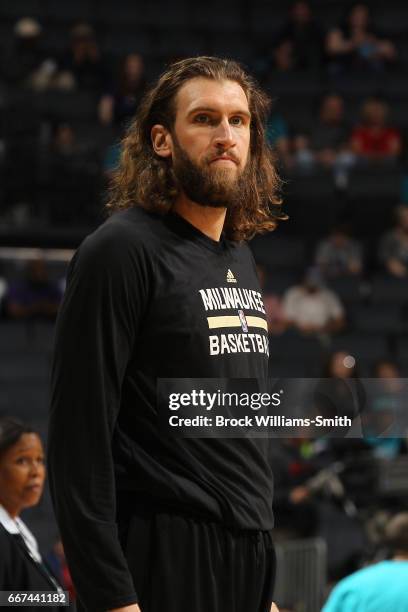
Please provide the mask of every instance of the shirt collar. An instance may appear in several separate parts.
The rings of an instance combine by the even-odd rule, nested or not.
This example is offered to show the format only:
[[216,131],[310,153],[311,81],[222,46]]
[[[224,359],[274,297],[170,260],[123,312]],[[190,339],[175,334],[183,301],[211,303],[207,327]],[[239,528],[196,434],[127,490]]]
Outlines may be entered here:
[[18,534],[19,532],[18,528],[15,522],[4,507],[0,504],[0,522],[6,530],[7,531],[12,534]]
[[13,519],[5,508],[0,503],[0,522],[6,530],[11,534],[19,534],[23,539],[31,555],[37,563],[42,561],[39,551],[37,541],[25,524],[20,518]]

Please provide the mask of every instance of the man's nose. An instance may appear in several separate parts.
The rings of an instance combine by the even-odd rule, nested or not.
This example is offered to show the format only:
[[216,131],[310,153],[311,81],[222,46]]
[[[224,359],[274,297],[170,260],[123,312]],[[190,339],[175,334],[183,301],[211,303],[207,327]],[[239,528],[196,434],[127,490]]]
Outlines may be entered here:
[[229,148],[235,144],[235,139],[232,127],[227,118],[226,120],[221,121],[217,127],[214,138],[215,145],[226,147],[224,148]]

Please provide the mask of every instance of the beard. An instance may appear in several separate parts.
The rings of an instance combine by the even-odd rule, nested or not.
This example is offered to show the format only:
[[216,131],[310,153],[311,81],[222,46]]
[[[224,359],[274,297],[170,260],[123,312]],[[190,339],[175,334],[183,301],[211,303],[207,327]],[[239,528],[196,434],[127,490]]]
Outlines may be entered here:
[[249,162],[243,170],[234,172],[229,169],[210,165],[213,158],[206,158],[201,165],[194,163],[174,137],[174,145],[173,172],[180,188],[190,200],[202,206],[230,209],[241,206],[245,198],[246,189],[248,185],[249,169]]

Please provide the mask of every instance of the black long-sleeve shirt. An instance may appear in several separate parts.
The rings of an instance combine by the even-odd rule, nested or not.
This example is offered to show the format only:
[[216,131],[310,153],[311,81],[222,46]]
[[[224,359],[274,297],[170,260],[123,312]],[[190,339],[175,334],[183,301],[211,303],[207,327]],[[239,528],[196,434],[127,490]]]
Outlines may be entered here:
[[67,558],[80,599],[89,610],[105,610],[138,601],[119,538],[118,517],[139,503],[212,518],[236,529],[270,529],[272,525],[272,476],[268,459],[268,441],[264,439],[192,439],[164,436],[158,425],[156,378],[267,377],[268,346],[266,319],[252,255],[247,245],[210,239],[176,214],[157,216],[136,207],[113,215],[81,244],[70,265],[66,292],[58,318],[52,377],[52,397],[48,457],[51,490]]

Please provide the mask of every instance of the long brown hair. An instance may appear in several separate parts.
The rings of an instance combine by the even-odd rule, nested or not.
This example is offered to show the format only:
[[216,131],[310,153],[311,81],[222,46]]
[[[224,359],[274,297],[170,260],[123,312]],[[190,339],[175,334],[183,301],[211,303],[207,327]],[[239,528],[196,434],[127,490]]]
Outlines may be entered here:
[[119,165],[112,179],[109,201],[106,206],[109,213],[135,206],[140,206],[150,211],[168,212],[180,191],[170,163],[155,154],[151,140],[151,130],[154,124],[164,125],[170,132],[173,128],[176,114],[175,101],[176,95],[183,84],[193,78],[200,77],[215,80],[231,80],[237,82],[245,92],[251,114],[251,131],[247,196],[241,206],[228,209],[224,226],[225,235],[232,240],[248,239],[258,233],[274,230],[278,220],[288,218],[281,210],[281,199],[278,193],[280,182],[275,165],[275,157],[265,139],[265,124],[269,108],[269,99],[252,78],[239,64],[231,60],[203,56],[185,59],[173,63],[160,77],[157,82],[144,96],[122,142],[122,151]]

